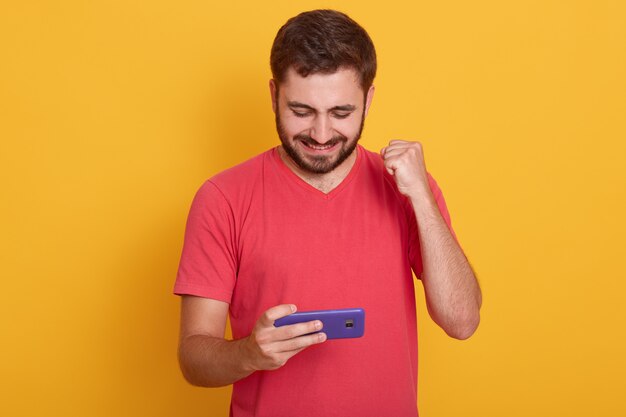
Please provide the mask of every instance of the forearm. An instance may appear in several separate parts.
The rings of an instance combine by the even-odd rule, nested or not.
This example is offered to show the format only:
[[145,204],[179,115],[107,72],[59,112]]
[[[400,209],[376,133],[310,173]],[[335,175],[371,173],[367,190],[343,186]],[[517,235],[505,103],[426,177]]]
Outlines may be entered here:
[[481,292],[478,283],[466,257],[450,231],[438,208],[437,203],[429,190],[416,199],[412,199],[415,213],[418,222],[419,236],[423,266],[422,279],[425,290],[428,310],[432,318],[450,336],[459,339],[465,339],[471,336],[477,328],[480,319],[479,312],[482,301]]
[[473,272],[465,256],[445,223],[429,185],[429,181],[425,166],[422,145],[418,142],[392,140],[381,152],[385,168],[394,178],[399,191],[410,199],[414,210],[418,226],[423,269],[422,276],[429,313],[435,322],[451,336],[462,340],[471,336],[478,325],[481,296],[479,287]]
[[233,341],[206,335],[193,335],[181,340],[179,347],[179,359],[180,367],[185,378],[188,382],[194,385],[208,387],[217,387],[231,384],[251,374],[253,370],[246,365],[243,354],[245,338]]

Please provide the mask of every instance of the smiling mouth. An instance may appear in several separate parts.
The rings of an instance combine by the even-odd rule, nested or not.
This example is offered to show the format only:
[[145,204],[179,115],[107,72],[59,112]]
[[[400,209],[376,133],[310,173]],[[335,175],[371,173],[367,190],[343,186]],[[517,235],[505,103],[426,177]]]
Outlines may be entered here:
[[305,146],[311,149],[315,150],[319,150],[323,151],[324,150],[328,150],[334,147],[337,143],[333,143],[321,145],[317,144],[313,144],[306,142],[302,142]]

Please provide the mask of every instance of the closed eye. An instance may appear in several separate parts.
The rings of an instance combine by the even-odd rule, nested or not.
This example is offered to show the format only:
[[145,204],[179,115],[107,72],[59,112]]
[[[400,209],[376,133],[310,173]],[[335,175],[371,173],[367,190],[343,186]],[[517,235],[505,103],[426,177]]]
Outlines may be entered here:
[[334,117],[338,119],[344,119],[351,115],[353,113],[334,113],[333,116]]
[[303,112],[305,113],[294,111],[296,110],[292,110],[293,114],[297,117],[303,118],[309,116],[310,114],[310,112]]

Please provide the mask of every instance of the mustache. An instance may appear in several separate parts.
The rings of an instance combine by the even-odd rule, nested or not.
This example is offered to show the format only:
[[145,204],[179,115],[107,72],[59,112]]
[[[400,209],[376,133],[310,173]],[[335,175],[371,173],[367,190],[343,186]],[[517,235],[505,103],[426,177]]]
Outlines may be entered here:
[[347,137],[342,135],[338,135],[334,136],[329,140],[323,144],[319,143],[310,136],[305,134],[298,134],[293,137],[294,140],[299,140],[304,142],[309,145],[320,146],[325,145],[329,146],[333,146],[341,142],[347,142]]

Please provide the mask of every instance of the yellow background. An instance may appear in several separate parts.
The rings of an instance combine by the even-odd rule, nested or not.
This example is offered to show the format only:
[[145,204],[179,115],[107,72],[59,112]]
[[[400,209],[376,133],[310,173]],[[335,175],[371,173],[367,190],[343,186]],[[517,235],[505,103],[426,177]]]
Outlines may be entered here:
[[625,350],[624,275],[626,216],[626,7],[622,1],[456,1],[228,2],[162,1],[4,1],[0,11],[0,227],[1,321],[0,416],[227,416],[230,388],[207,390],[186,385],[176,365],[179,301],[171,292],[180,254],[187,211],[195,191],[206,178],[277,144],[268,91],[270,45],[276,32],[288,17],[309,9],[327,7],[343,9],[368,30],[377,47],[379,62],[376,93],[361,143],[377,151],[393,137],[423,141],[428,167],[444,190],[458,236],[479,277],[484,294],[481,326],[471,340],[460,342],[449,338],[427,318],[421,285],[417,286],[420,320],[420,409],[422,416],[625,416]]

